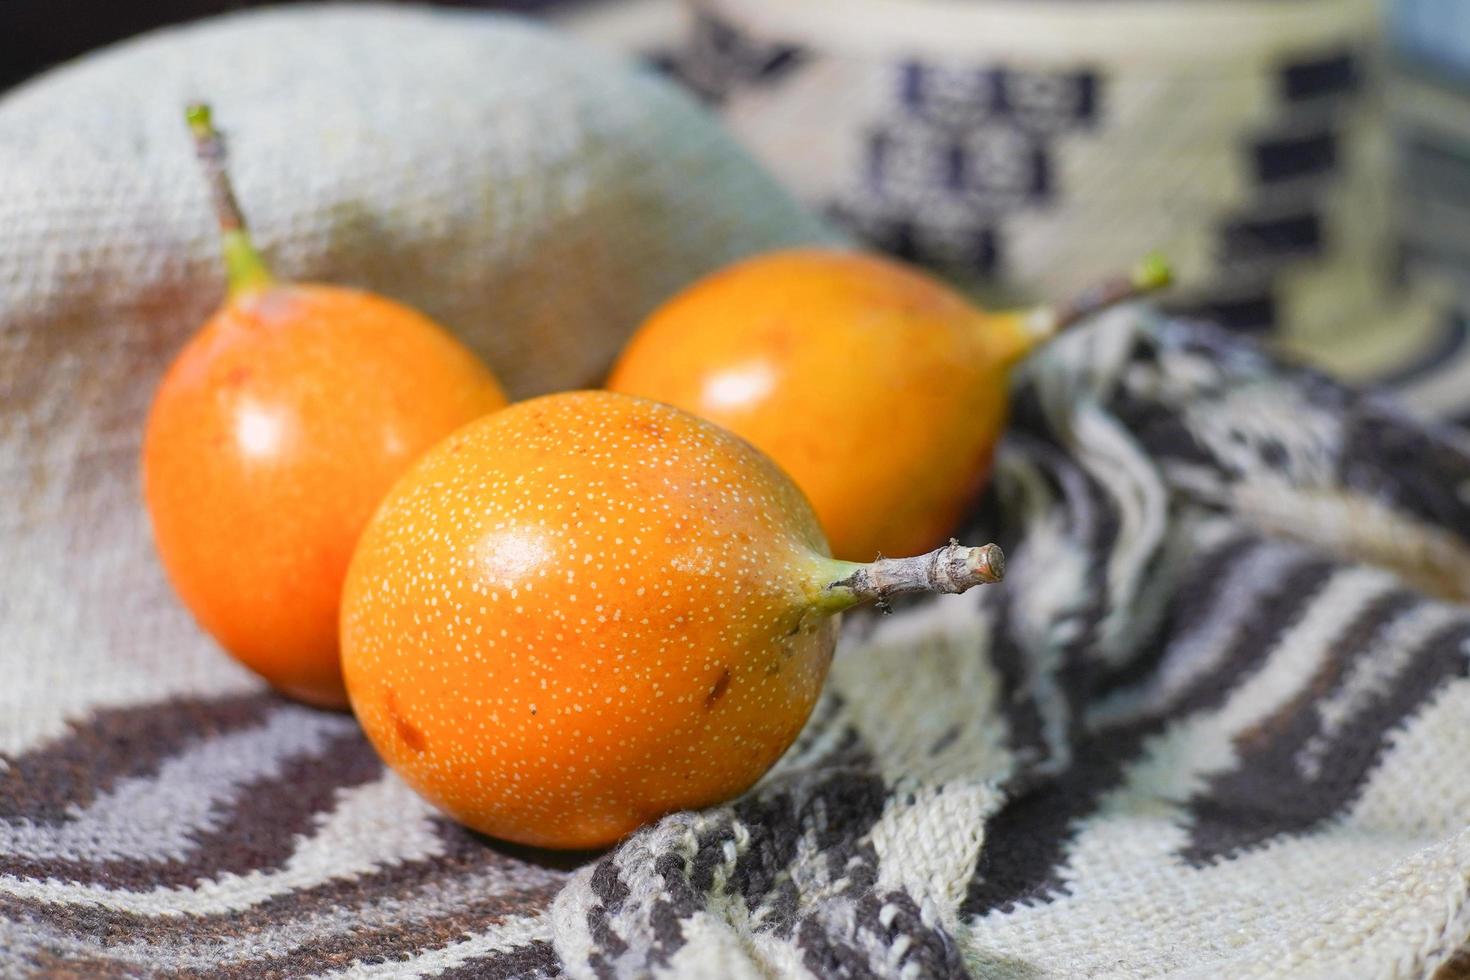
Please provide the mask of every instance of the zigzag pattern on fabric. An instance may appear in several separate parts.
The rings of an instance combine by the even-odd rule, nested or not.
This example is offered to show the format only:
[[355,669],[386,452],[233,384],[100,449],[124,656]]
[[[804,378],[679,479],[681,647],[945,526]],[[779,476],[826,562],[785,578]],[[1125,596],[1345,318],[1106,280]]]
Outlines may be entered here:
[[700,976],[928,977],[1425,975],[1470,937],[1470,730],[1470,618],[1455,571],[1470,556],[1469,452],[1461,433],[1412,420],[1375,394],[1356,395],[1206,328],[1125,311],[1055,346],[1022,378],[994,486],[962,530],[999,539],[1010,555],[1007,586],[850,618],[827,691],[798,743],[755,790],[726,807],[672,815],[605,854],[556,857],[485,841],[445,821],[382,769],[347,717],[299,708],[262,693],[94,711],[0,769],[0,947],[29,971],[111,976],[671,977]]

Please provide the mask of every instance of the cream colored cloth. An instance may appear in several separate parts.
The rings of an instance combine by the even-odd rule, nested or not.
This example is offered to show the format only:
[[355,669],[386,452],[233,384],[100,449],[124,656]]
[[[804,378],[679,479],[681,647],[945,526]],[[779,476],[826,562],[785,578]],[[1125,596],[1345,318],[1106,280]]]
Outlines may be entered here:
[[518,395],[588,379],[645,307],[697,272],[743,250],[821,235],[677,93],[528,26],[471,15],[335,9],[254,14],[142,40],[41,81],[0,103],[0,399],[0,976],[443,978],[982,978],[1417,978],[1441,970],[1470,935],[1470,608],[1470,454],[1463,435],[1274,361],[1240,340],[1132,308],[1074,332],[1027,367],[990,494],[959,534],[1004,543],[1011,561],[1005,585],[849,618],[826,691],[797,744],[750,794],[726,806],[671,815],[603,855],[550,856],[488,842],[447,821],[384,769],[348,715],[302,708],[269,693],[201,637],[161,583],[137,498],[136,453],[142,414],[159,371],[219,294],[214,235],[177,112],[184,98],[212,98],[233,141],[242,198],[280,272],[368,285],[428,309],[486,352]]

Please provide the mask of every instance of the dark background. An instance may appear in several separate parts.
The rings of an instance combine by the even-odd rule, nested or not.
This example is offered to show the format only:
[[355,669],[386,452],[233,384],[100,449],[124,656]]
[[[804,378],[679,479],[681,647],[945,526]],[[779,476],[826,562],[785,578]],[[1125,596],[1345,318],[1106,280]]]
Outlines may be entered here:
[[[228,11],[281,4],[281,0],[0,0],[0,91],[44,70],[100,46],[164,25],[180,23]],[[543,9],[569,0],[433,0],[437,5],[527,11]]]

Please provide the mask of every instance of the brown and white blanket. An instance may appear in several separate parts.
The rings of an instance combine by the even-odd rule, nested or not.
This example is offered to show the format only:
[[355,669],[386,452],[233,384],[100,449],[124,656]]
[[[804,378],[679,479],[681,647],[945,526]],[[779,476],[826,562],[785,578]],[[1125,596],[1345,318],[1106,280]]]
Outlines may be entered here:
[[[130,118],[100,109],[48,130],[44,98],[24,91],[0,106],[0,481],[8,489],[0,513],[0,977],[949,977],[1448,978],[1469,972],[1470,801],[1470,447],[1463,430],[1411,417],[1384,395],[1355,393],[1202,326],[1126,309],[1059,342],[1026,369],[992,486],[960,533],[1001,541],[1011,558],[1005,586],[849,618],[827,690],[799,742],[755,790],[724,808],[672,815],[604,854],[531,853],[476,836],[443,819],[382,768],[348,716],[300,707],[270,694],[199,635],[161,582],[136,496],[136,429],[154,378],[207,305],[214,250],[181,129],[149,117],[126,142]],[[225,53],[239,36],[289,62],[322,51],[311,31],[328,30],[346,55],[300,81],[304,94],[340,116],[329,139],[244,150],[269,114],[236,92],[243,195],[282,271],[372,283],[437,312],[504,364],[526,354],[496,331],[520,318],[592,316],[570,291],[608,299],[609,324],[625,327],[669,285],[742,251],[821,234],[677,99],[659,123],[614,102],[650,82],[596,73],[591,57],[460,15],[330,11],[267,14],[185,33],[189,49]],[[520,157],[492,139],[490,156],[368,158],[384,117],[431,111],[433,93],[355,102],[351,93],[408,55],[429,88],[490,51],[513,91],[575,101],[571,118],[613,126],[574,146],[556,126],[514,132],[556,136],[533,161],[557,177],[538,185],[490,178]],[[182,59],[168,38],[144,45],[150,94],[233,76],[246,93],[266,91],[265,68]],[[132,53],[48,82],[104,100]],[[543,362],[512,389],[575,382],[575,364]],[[345,166],[346,183],[316,183],[292,159]],[[464,203],[465,174],[505,194]],[[667,123],[677,152],[643,153]],[[301,124],[311,106],[284,100],[277,109]],[[595,354],[558,333],[567,356]],[[636,276],[653,258],[679,267]]]
[[0,943],[8,972],[86,976],[621,977],[1416,977],[1444,971],[1470,936],[1470,612],[1458,602],[1470,587],[1470,455],[1459,432],[1413,421],[1379,397],[1354,394],[1206,329],[1127,311],[1061,344],[1033,367],[1017,395],[1017,419],[973,532],[998,535],[1011,556],[1006,586],[850,618],[827,692],[798,744],[754,791],[725,808],[672,815],[604,855],[537,854],[476,837],[437,815],[382,768],[349,717],[296,706],[241,682],[209,694],[97,708],[70,703],[64,724],[28,731],[55,714],[35,676],[51,676],[60,702],[71,670],[130,683],[150,671],[230,671],[224,660],[177,663],[167,636],[149,651],[54,652],[46,665],[7,639],[2,671],[42,704],[8,706],[0,731],[11,750],[0,778]]

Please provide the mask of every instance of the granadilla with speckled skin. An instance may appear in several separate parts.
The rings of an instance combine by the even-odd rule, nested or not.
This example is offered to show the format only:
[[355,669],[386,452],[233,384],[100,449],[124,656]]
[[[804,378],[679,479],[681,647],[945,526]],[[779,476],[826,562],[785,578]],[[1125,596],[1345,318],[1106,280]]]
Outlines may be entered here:
[[791,480],[763,454],[732,434],[671,406],[609,392],[574,392],[526,401],[464,427],[425,455],[396,485],[364,533],[349,571],[342,607],[343,667],[352,706],[376,749],[411,786],[464,823],[492,836],[538,846],[570,848],[604,846],[669,811],[713,805],[752,786],[794,740],[817,700],[836,642],[835,614],[854,605],[915,591],[956,593],[1001,578],[1004,560],[998,548],[949,546],[928,555],[861,565],[832,559],[812,508]]
[[224,169],[223,146],[204,105],[187,111],[219,214],[229,286],[225,303],[181,352],[159,386],[147,424],[142,459],[145,495],[160,559],[177,593],[199,622],[228,652],[284,693],[313,704],[341,707],[347,703],[339,668],[337,625],[342,582],[358,535],[391,484],[419,454],[464,423],[506,404],[501,388],[489,370],[452,335],[415,311],[372,293],[326,285],[281,283],[271,275],[249,238]]

